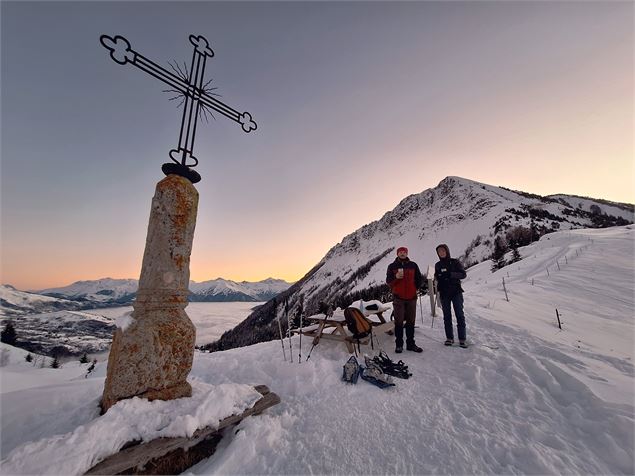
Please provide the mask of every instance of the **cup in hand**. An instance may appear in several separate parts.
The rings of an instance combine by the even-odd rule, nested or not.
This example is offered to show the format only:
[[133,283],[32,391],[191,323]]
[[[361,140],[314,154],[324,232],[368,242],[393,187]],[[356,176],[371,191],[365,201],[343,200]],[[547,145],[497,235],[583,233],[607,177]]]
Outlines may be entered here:
[[404,276],[404,269],[402,268],[398,268],[396,275],[397,280],[398,279],[402,279]]

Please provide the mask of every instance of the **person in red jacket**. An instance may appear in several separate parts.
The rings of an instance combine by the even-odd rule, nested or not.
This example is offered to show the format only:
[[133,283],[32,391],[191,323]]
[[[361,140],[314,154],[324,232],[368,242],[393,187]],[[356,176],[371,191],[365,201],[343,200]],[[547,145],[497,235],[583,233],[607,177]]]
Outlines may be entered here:
[[397,250],[397,258],[387,268],[386,282],[390,287],[394,296],[393,303],[395,325],[396,353],[401,353],[403,349],[403,339],[404,327],[406,334],[406,349],[415,352],[422,352],[421,348],[416,345],[414,338],[414,332],[416,313],[417,290],[421,287],[423,280],[422,275],[417,264],[408,258],[408,249],[400,246]]

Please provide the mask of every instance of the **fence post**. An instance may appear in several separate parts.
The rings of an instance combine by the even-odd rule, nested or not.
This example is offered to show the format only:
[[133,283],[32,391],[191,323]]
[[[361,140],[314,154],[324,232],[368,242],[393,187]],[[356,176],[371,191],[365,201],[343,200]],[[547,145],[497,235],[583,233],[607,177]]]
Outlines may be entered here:
[[559,271],[560,271],[560,267],[558,261],[556,261],[557,266]]
[[503,287],[505,294],[507,302],[509,302],[507,291],[506,289],[504,277],[502,279]]
[[565,263],[568,264],[567,256],[565,254]]
[[533,287],[534,283],[534,278],[532,278],[531,284]]
[[561,324],[560,318],[557,308],[556,309],[556,313],[559,329],[562,329]]
[[548,277],[550,276],[548,269],[548,266],[546,269]]

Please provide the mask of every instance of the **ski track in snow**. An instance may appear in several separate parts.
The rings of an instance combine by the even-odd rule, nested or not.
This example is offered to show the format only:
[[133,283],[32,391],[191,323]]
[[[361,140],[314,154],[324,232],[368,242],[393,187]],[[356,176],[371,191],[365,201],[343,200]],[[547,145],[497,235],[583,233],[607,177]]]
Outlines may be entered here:
[[[188,474],[635,474],[633,331],[633,233],[628,226],[616,229],[559,233],[521,250],[525,259],[492,274],[486,262],[469,270],[465,297],[469,348],[444,347],[443,317],[437,316],[431,329],[428,302],[423,302],[424,320],[417,316],[416,338],[424,353],[394,354],[394,337],[378,335],[375,352],[383,348],[393,360],[404,359],[413,375],[409,380],[395,379],[396,387],[382,390],[360,379],[355,386],[341,382],[342,367],[348,358],[344,345],[322,340],[306,363],[311,341],[305,337],[302,342],[302,364],[297,363],[301,338],[293,337],[293,363],[284,362],[279,341],[211,354],[196,353],[190,378],[210,383],[266,384],[283,402],[227,431],[214,456],[189,469]],[[2,394],[2,455],[27,441],[62,434],[97,417],[94,409],[101,393],[106,365],[101,363],[92,378],[59,385]],[[557,328],[554,308],[563,310],[563,331]],[[510,302],[504,299],[502,276],[506,280]],[[558,271],[554,260],[569,260]],[[597,243],[586,245],[591,236]],[[285,341],[287,361],[290,351]]]

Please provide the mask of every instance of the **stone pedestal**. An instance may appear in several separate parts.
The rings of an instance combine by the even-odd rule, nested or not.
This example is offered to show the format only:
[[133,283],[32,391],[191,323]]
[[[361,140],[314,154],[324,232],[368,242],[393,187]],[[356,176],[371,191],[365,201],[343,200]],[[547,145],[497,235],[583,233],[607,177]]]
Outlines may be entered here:
[[165,400],[191,396],[192,389],[186,379],[191,369],[195,342],[195,328],[184,310],[188,303],[189,264],[198,206],[198,193],[190,181],[177,175],[169,175],[157,184],[153,200],[137,297],[133,305],[132,322],[126,329],[118,328],[115,332],[109,357],[106,380],[101,404],[103,413],[119,400],[136,396],[144,398]]

